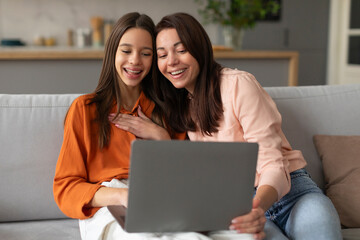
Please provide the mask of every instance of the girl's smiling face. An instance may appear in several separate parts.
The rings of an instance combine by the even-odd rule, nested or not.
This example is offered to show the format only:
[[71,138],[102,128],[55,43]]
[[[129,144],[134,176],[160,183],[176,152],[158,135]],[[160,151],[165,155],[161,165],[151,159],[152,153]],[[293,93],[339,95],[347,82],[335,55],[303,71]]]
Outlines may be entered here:
[[143,29],[139,28],[130,28],[124,33],[119,42],[119,43],[115,58],[115,67],[117,71],[119,77],[121,81],[119,81],[120,85],[124,85],[128,87],[137,87],[144,78],[149,72],[151,68],[153,56],[152,38],[149,32]]
[[177,32],[175,28],[168,28],[170,29],[165,29],[159,32],[156,39],[156,46],[158,58],[157,60],[159,69],[162,74],[177,88],[185,88],[191,93],[195,92],[194,91],[196,81],[199,74],[199,65],[196,59],[190,54],[181,41]]

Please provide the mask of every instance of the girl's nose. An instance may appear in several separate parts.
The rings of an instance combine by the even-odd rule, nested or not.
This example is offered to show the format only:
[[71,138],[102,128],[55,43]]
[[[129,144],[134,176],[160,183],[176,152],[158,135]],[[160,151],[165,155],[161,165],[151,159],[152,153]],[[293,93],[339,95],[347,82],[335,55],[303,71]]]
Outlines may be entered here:
[[132,53],[129,59],[129,63],[133,65],[139,65],[140,62],[140,58],[139,54],[134,52],[133,55]]

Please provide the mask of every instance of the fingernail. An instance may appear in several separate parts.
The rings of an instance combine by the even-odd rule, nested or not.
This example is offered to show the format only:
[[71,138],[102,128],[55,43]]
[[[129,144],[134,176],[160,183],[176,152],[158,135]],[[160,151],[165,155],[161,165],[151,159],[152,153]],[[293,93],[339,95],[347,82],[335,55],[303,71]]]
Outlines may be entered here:
[[228,228],[231,230],[235,230],[235,226],[232,225]]
[[239,222],[235,219],[234,219],[230,222],[232,223],[236,223]]

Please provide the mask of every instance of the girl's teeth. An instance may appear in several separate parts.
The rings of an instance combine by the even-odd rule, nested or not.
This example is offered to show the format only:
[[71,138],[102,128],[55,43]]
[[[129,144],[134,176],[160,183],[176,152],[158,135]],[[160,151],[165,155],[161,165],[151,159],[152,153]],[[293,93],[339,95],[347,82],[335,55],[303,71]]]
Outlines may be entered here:
[[185,71],[184,68],[183,70],[179,70],[177,71],[171,72],[172,75],[176,75],[181,73]]
[[140,71],[135,71],[128,69],[126,69],[128,72],[136,74],[140,73]]

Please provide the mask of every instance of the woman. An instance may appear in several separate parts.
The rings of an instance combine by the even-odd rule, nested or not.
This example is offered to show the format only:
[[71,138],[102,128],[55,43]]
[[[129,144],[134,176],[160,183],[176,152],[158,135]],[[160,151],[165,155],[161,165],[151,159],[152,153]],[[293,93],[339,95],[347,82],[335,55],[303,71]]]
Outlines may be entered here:
[[253,210],[248,214],[234,218],[228,228],[243,233],[252,233],[256,239],[263,239],[267,233],[267,239],[284,239],[288,237],[292,239],[341,239],[340,223],[336,211],[331,202],[321,191],[311,179],[305,169],[306,163],[300,151],[292,149],[281,129],[281,117],[272,99],[263,89],[256,80],[254,76],[246,72],[222,67],[214,61],[212,46],[208,36],[205,31],[196,19],[186,13],[177,13],[163,17],[156,27],[156,46],[158,58],[158,68],[166,79],[162,78],[155,82],[157,89],[159,104],[165,109],[172,109],[165,112],[165,119],[173,130],[180,132],[187,131],[190,140],[207,141],[246,141],[259,143],[259,152],[255,183],[256,191],[253,204]]
[[[136,116],[136,121],[142,122],[142,127],[135,130],[146,139],[171,139],[166,129],[154,123],[150,118],[159,123],[162,118],[159,110],[152,101],[154,93],[152,80],[156,78],[155,55],[155,44],[154,23],[148,16],[137,13],[128,13],[118,20],[106,44],[103,65],[98,85],[94,93],[83,95],[74,100],[68,112],[65,122],[63,143],[57,164],[53,187],[55,201],[64,214],[72,218],[80,219],[80,231],[83,239],[96,239],[111,238],[111,229],[118,225],[105,206],[112,205],[122,205],[127,206],[127,182],[129,167],[130,144],[137,137],[133,134],[118,128],[110,121],[122,115],[124,119],[129,115]],[[174,137],[183,139],[185,134]]]

